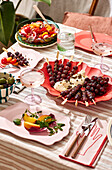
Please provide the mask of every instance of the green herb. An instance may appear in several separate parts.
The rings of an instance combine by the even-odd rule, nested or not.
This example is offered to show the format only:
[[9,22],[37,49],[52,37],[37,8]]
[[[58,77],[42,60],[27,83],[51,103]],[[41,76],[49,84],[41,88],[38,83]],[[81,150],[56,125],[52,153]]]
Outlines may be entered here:
[[21,125],[21,119],[17,118],[18,119],[13,120],[14,124],[17,125]]

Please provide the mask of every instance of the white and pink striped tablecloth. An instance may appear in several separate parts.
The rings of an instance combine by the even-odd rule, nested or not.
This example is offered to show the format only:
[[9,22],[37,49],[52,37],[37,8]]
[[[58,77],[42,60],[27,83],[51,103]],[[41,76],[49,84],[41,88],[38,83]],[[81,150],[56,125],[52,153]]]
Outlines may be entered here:
[[[35,89],[35,93],[40,95],[42,98],[42,103],[43,107],[47,107],[49,109],[53,110],[53,111],[61,114],[65,114],[70,117],[71,121],[71,126],[69,134],[62,140],[50,146],[46,146],[40,143],[18,137],[11,133],[0,129],[0,170],[37,170],[82,170],[91,169],[91,168],[75,163],[59,158],[59,154],[63,151],[65,145],[68,141],[80,122],[81,118],[85,117],[87,114],[106,120],[112,117],[112,99],[108,101],[102,102],[97,103],[97,105],[93,105],[86,107],[80,104],[76,108],[73,103],[66,103],[63,107],[61,104],[62,99],[60,99],[50,95],[46,89],[41,87]],[[103,152],[94,170],[112,170],[112,146],[108,143]],[[80,61],[83,57],[83,61],[90,66],[94,66],[98,61],[99,63],[101,58],[91,53],[86,52],[80,49],[76,49],[74,61]],[[18,102],[23,101],[24,97],[30,92],[30,88],[26,88],[18,94],[12,94],[8,102],[0,105],[0,111]],[[48,48],[42,49],[34,49],[39,52],[45,57],[49,57],[49,60],[54,61],[56,56],[57,50],[56,44],[53,46]],[[112,57],[104,57],[104,62],[110,66],[110,70],[105,74],[112,76]],[[79,32],[80,30],[59,24],[59,27],[64,31],[75,32]],[[39,62],[38,67],[41,68],[46,59]],[[19,43],[14,43],[13,48],[19,47]],[[0,58],[4,56],[3,52],[0,57]],[[62,58],[60,54],[59,59]]]

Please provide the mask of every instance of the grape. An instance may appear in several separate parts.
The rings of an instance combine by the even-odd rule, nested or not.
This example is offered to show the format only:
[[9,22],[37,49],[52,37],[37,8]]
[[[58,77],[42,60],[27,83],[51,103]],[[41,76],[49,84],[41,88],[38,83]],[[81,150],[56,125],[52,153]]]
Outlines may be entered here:
[[73,69],[76,70],[79,68],[76,66],[74,66]]
[[59,71],[62,72],[63,70],[63,68],[61,67],[59,67]]
[[100,83],[100,85],[104,85],[104,80],[101,80]]
[[53,87],[55,83],[55,81],[54,80],[50,81],[51,88],[52,87]]
[[66,78],[66,74],[62,74],[61,76],[62,78]]
[[52,76],[50,78],[49,76],[49,81],[54,80],[56,79]]
[[64,70],[69,70],[69,66],[65,66]]
[[99,84],[97,84],[96,87],[98,89],[100,89],[101,85]]
[[85,81],[90,82],[90,80],[87,76],[85,79]]
[[94,91],[94,87],[90,87],[90,91],[94,92],[92,91]]
[[97,76],[92,76],[91,80],[97,81],[95,80],[97,80]]
[[47,65],[47,69],[49,68],[53,68],[52,67],[51,65]]
[[47,71],[48,73],[52,71],[51,67],[50,69],[49,67]]
[[69,94],[65,97],[69,100],[73,97],[71,96],[73,95]]
[[60,75],[61,75],[61,74],[60,70],[57,74]]
[[97,95],[99,91],[98,89],[97,89],[94,90]]
[[58,59],[56,59],[55,62],[57,65],[59,63]]
[[59,94],[64,97],[66,94],[66,93],[67,92],[63,91]]
[[63,70],[63,73],[66,74],[68,73],[68,70]]
[[15,55],[18,56],[19,54],[18,50],[17,52],[16,50]]
[[61,75],[57,75],[57,79],[60,79]]
[[63,65],[62,63],[58,66],[64,68],[64,64]]
[[67,62],[66,65],[67,66],[71,67],[69,66],[71,66],[71,62]]
[[10,57],[11,57],[12,52],[11,54],[11,52],[7,52],[7,56]]
[[87,88],[85,89],[90,90],[91,87],[89,85],[85,87]]

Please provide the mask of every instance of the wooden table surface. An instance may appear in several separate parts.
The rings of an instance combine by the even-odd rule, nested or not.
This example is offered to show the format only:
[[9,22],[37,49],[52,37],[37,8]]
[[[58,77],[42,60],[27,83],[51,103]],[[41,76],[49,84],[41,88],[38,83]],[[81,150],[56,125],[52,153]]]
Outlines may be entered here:
[[[42,106],[52,110],[55,113],[65,114],[70,117],[71,121],[71,125],[70,132],[64,139],[50,146],[46,146],[40,143],[22,138],[5,131],[1,130],[0,131],[0,170],[22,170],[20,169],[31,170],[40,169],[47,170],[55,170],[59,169],[61,170],[76,169],[80,170],[91,169],[91,168],[84,166],[68,161],[59,158],[58,154],[59,155],[62,151],[65,145],[70,138],[74,130],[78,125],[81,118],[85,117],[87,114],[98,118],[107,120],[110,117],[112,117],[112,99],[104,102],[98,102],[97,105],[93,105],[86,107],[80,103],[76,108],[73,103],[66,103],[63,107],[61,104],[62,99],[57,98],[49,94],[47,90],[41,86],[35,89],[35,93],[40,95],[42,98]],[[95,170],[106,170],[104,169],[112,170],[112,146],[108,143],[95,168]],[[94,66],[98,61],[99,63],[101,58],[91,53],[86,52],[80,49],[76,49],[75,54],[74,61],[80,61],[83,57],[83,61],[90,66]],[[23,101],[25,96],[30,92],[30,88],[26,88],[18,94],[11,94],[8,102],[0,105],[0,111],[18,102]],[[44,56],[43,60],[39,62],[38,66],[40,69],[45,61],[45,58],[48,57],[50,61],[54,61],[56,56],[57,50],[57,46],[55,45],[49,48],[41,49],[34,49],[39,52]],[[112,62],[112,57],[104,57],[104,62],[110,66],[110,70],[105,74],[112,76],[112,67],[111,60]],[[59,27],[64,31],[75,32],[79,32],[80,30],[59,24]],[[17,42],[13,46],[15,49],[19,46]],[[60,54],[59,59],[63,58]],[[2,53],[0,57],[4,57]]]

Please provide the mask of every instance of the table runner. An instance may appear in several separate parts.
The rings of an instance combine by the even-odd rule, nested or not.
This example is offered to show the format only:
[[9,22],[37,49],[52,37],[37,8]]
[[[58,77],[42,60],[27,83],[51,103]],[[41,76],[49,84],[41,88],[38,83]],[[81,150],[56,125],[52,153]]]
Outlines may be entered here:
[[[44,87],[40,87],[35,89],[35,93],[40,95],[42,98],[42,107],[47,107],[55,112],[60,112],[60,114],[64,114],[68,115],[71,119],[71,127],[69,135],[62,140],[58,142],[53,145],[48,147],[36,142],[28,140],[22,139],[8,132],[2,131],[0,129],[0,169],[4,170],[8,169],[10,170],[15,169],[19,170],[21,169],[30,170],[34,169],[53,170],[61,169],[66,170],[80,169],[81,170],[91,169],[75,163],[69,162],[65,160],[60,159],[58,155],[63,150],[65,145],[70,138],[80,121],[81,120],[76,120],[76,116],[85,117],[87,113],[92,116],[97,116],[102,119],[107,119],[112,116],[112,100],[97,103],[97,106],[93,105],[86,107],[80,104],[76,108],[73,103],[67,103],[63,106],[61,105],[62,99],[58,99],[55,97],[50,95]],[[108,143],[95,168],[95,170],[106,170],[104,169],[112,170],[112,146]],[[76,49],[76,53],[73,61],[80,61],[81,57],[89,66],[94,66],[95,63],[100,62],[100,57],[90,53],[84,52],[86,51]],[[12,94],[8,102],[0,105],[0,111],[7,107],[15,103],[22,101],[27,94],[30,93],[30,88],[26,88],[18,94]],[[56,45],[50,48],[42,49],[38,49],[36,50],[46,57],[53,61],[55,60],[57,49]],[[104,62],[111,67],[110,71],[105,74],[112,76],[112,66],[111,62],[112,58],[108,57],[104,57]],[[64,31],[68,30],[71,32],[77,32],[81,30],[79,30],[59,24],[60,28]],[[39,68],[41,68],[45,60],[42,60],[38,65]],[[17,42],[12,47],[19,46]],[[62,58],[60,54],[59,59]],[[0,57],[4,56],[2,54]]]

